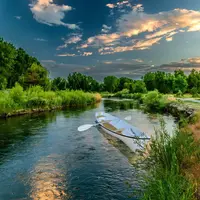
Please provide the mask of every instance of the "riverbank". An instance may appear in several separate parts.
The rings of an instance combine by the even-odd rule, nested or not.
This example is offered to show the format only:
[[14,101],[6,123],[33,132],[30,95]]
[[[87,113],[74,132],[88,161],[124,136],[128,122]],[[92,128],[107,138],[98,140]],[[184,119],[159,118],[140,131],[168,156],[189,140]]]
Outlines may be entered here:
[[168,134],[163,123],[160,130],[156,130],[156,135],[152,139],[148,149],[145,153],[149,157],[144,156],[145,164],[143,162],[143,168],[147,173],[143,180],[141,185],[142,191],[142,200],[147,200],[151,199],[156,200],[164,199],[185,200],[195,200],[200,199],[200,125],[200,119],[199,108],[196,103],[189,103],[181,100],[172,95],[163,95],[156,91],[152,91],[145,94],[124,94],[120,93],[109,96],[112,97],[119,97],[121,98],[132,99],[135,104],[138,108],[151,113],[166,113],[175,117],[178,121],[179,126],[172,136]]
[[23,90],[21,86],[17,84],[16,86],[9,90],[0,91],[0,118],[4,118],[21,115],[40,112],[48,111],[60,109],[79,107],[83,107],[97,103],[101,101],[101,95],[97,93],[86,93],[82,91],[55,91],[57,92],[51,91],[44,91],[41,87],[37,86],[32,87],[27,90]]

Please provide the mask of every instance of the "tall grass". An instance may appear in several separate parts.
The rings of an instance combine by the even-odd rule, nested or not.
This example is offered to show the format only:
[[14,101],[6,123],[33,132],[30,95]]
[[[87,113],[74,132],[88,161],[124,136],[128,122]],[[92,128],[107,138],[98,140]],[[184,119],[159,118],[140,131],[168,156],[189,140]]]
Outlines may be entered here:
[[12,89],[8,90],[0,91],[0,115],[5,115],[9,113],[15,113],[20,111],[21,110],[41,109],[48,110],[53,109],[59,107],[75,107],[86,106],[92,104],[101,100],[101,96],[99,94],[85,93],[82,91],[60,91],[56,92],[50,91],[44,91],[42,87],[38,86],[34,86],[25,91],[23,89],[19,84],[16,84]]
[[196,185],[196,181],[190,179],[186,174],[187,170],[191,168],[198,163],[200,164],[200,144],[195,142],[193,136],[189,133],[187,133],[182,130],[176,130],[173,136],[169,136],[169,135],[165,129],[163,121],[162,123],[161,130],[157,130],[155,136],[151,141],[149,151],[149,155],[146,161],[146,166],[149,170],[149,173],[147,177],[145,177],[146,184],[142,186],[144,190],[143,191],[144,193],[141,200],[195,200]]

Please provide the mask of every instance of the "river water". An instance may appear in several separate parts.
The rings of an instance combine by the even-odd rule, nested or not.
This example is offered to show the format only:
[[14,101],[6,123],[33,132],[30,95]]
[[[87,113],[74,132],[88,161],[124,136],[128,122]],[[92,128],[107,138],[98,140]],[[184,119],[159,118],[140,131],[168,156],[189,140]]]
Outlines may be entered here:
[[[154,127],[159,127],[159,120],[156,116],[152,116],[145,114],[138,110],[133,109],[132,102],[126,101],[105,100],[94,108],[65,111],[50,112],[25,116],[16,117],[0,121],[0,200],[27,200],[31,199],[36,200],[94,200],[98,199],[105,200],[116,200],[137,199],[131,195],[137,187],[136,169],[130,164],[129,160],[121,150],[112,144],[108,138],[98,130],[94,128],[82,133],[77,132],[77,126],[89,123],[94,123],[94,116],[95,112],[104,110],[112,113],[122,118],[131,114],[132,118],[131,123],[150,135],[154,133]],[[174,119],[171,117],[163,116],[166,123],[167,129],[171,132],[174,126]]]

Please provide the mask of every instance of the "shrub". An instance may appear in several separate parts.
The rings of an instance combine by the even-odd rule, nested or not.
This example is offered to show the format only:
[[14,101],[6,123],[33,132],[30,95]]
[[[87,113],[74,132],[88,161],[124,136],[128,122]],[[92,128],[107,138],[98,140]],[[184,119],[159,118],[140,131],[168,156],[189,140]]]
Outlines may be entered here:
[[154,138],[152,138],[149,152],[149,156],[146,161],[146,168],[150,167],[148,177],[146,177],[147,184],[142,184],[144,194],[141,200],[162,200],[191,200],[195,199],[194,197],[196,186],[184,175],[183,171],[191,167],[195,162],[199,162],[200,148],[198,144],[194,142],[194,140],[191,134],[178,130],[175,131],[174,135],[170,136],[165,129],[164,125],[162,122],[161,130],[157,130]]
[[155,112],[158,111],[163,111],[166,105],[167,100],[166,100],[165,96],[164,96],[161,94],[156,90],[154,91],[148,92],[144,97],[143,101],[145,105],[146,109],[146,110]]

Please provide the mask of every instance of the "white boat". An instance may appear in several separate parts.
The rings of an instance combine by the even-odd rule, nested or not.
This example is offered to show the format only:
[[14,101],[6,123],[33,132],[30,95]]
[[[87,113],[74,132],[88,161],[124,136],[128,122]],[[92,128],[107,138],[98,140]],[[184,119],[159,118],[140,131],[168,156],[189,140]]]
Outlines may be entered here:
[[96,119],[96,123],[98,123],[105,132],[119,139],[125,143],[132,151],[143,150],[149,139],[146,134],[140,131],[140,130],[133,126],[129,124],[125,121],[120,119],[119,118],[104,112],[97,112],[95,115]]

